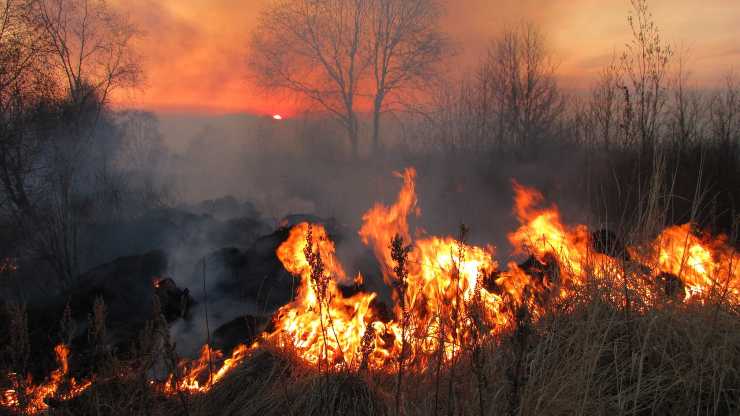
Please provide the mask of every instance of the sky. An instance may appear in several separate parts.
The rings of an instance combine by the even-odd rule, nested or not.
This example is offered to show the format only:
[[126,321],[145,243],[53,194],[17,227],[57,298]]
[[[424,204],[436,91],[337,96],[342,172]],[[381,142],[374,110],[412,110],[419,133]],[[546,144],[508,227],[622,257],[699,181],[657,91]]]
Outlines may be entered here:
[[[247,112],[261,114],[289,113],[297,111],[297,103],[285,96],[271,96],[259,91],[250,81],[246,66],[247,46],[250,32],[255,25],[261,9],[271,0],[118,0],[118,5],[142,33],[136,41],[136,50],[141,60],[146,79],[137,90],[119,92],[115,97],[117,105],[161,112],[230,113]],[[535,23],[546,35],[557,62],[562,86],[583,91],[591,86],[599,72],[631,38],[627,18],[630,7],[629,0],[443,0],[447,11],[439,24],[456,46],[454,67],[461,71],[474,67],[494,37],[506,28],[525,22]],[[649,5],[662,34],[686,59],[694,83],[703,87],[718,82],[740,63],[740,6],[739,0],[652,0]]]

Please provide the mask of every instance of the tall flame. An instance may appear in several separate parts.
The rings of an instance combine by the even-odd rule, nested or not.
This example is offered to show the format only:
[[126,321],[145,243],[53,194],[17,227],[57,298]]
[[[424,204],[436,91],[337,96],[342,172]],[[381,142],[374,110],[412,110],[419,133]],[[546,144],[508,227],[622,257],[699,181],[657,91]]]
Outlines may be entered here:
[[363,224],[358,233],[363,243],[367,245],[371,245],[380,263],[385,281],[390,285],[392,278],[392,261],[389,247],[392,239],[396,235],[400,235],[406,242],[411,240],[409,231],[408,218],[410,212],[420,216],[420,210],[417,206],[417,197],[415,191],[416,170],[412,168],[408,168],[401,173],[395,172],[395,176],[403,179],[403,184],[395,204],[388,206],[378,203],[363,215]]
[[[302,358],[313,364],[327,363],[332,367],[343,365],[357,364],[363,337],[369,325],[377,321],[371,306],[376,294],[359,293],[349,297],[344,297],[336,281],[346,281],[344,270],[336,256],[334,243],[330,240],[324,227],[316,224],[301,223],[293,227],[287,240],[278,247],[277,256],[288,271],[301,277],[301,283],[294,301],[283,307],[277,312],[275,331],[268,337],[275,340],[281,345],[290,345]],[[323,289],[312,280],[312,268],[305,256],[305,248],[309,243],[315,245],[313,249],[320,255],[324,266],[323,275],[325,285]]]

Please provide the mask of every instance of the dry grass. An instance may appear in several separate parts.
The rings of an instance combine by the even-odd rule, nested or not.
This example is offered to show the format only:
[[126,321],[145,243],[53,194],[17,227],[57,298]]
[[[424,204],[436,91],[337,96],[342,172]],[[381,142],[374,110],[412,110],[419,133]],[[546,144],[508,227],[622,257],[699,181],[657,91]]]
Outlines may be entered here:
[[[438,376],[433,367],[423,373],[407,372],[399,414],[412,415],[444,414],[469,415],[516,415],[736,415],[740,410],[740,310],[717,299],[701,303],[685,304],[668,300],[642,313],[625,314],[621,306],[610,302],[605,288],[591,288],[563,304],[553,305],[553,312],[531,325],[526,343],[522,347],[515,329],[493,339],[478,351],[486,359],[473,359],[474,348],[463,348],[453,373],[446,367]],[[259,350],[207,395],[192,397],[189,415],[362,415],[395,414],[396,382],[393,374],[360,372],[324,374],[297,361],[289,352],[266,347]],[[441,395],[435,409],[434,388],[440,382],[446,386],[451,382],[452,390]],[[182,407],[170,400],[163,414],[183,414]],[[512,377],[519,354],[521,373],[514,386]],[[476,373],[483,375],[488,382],[480,385]],[[482,368],[472,368],[482,362]]]
[[222,382],[218,384],[207,394],[193,401],[193,415],[307,415],[311,414],[366,415],[387,414],[392,396],[380,397],[380,391],[362,375],[343,372],[332,374],[328,378],[322,373],[299,362],[285,351],[278,351],[268,346],[257,351],[248,359],[246,364],[235,370]]
[[[706,298],[682,302],[664,294],[648,300],[626,290],[623,278],[592,279],[565,298],[542,300],[546,312],[535,317],[520,305],[506,305],[516,319],[510,328],[496,330],[496,337],[472,337],[467,345],[458,345],[456,359],[439,367],[433,356],[423,369],[410,362],[401,385],[394,365],[381,372],[364,369],[321,370],[299,360],[295,352],[265,343],[206,394],[165,397],[149,386],[147,381],[159,362],[166,362],[173,347],[157,335],[167,324],[155,321],[144,331],[131,358],[121,360],[107,354],[98,354],[98,380],[83,396],[65,403],[52,403],[51,415],[180,415],[195,416],[218,415],[435,415],[740,415],[740,306],[725,299],[721,291],[710,291]],[[23,344],[25,328],[22,308],[14,313],[18,329],[14,339]],[[103,320],[104,306],[99,304],[91,322]],[[485,334],[490,330],[481,321],[478,333]],[[16,368],[22,368],[24,357],[16,357]],[[24,350],[23,345],[15,345],[16,356]],[[100,332],[106,328],[92,325]]]

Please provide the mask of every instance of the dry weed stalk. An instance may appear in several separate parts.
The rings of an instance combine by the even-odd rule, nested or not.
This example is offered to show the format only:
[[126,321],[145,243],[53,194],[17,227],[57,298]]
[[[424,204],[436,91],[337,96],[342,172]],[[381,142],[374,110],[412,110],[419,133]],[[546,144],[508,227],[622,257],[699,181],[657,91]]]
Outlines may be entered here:
[[410,321],[410,312],[407,307],[405,298],[406,298],[408,271],[407,267],[408,255],[412,248],[412,246],[404,244],[403,237],[399,235],[395,235],[391,243],[391,256],[396,264],[393,270],[396,276],[394,286],[397,291],[399,302],[399,306],[401,313],[401,350],[397,360],[398,365],[395,398],[395,412],[396,416],[400,415],[402,390],[404,374],[408,353],[408,343],[407,334]]

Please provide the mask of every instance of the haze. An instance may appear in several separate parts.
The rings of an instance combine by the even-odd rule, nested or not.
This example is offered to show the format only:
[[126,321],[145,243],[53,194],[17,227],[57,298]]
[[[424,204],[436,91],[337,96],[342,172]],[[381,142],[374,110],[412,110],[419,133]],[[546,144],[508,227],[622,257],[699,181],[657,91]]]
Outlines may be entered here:
[[[141,89],[117,93],[116,102],[119,106],[142,108],[159,112],[233,113],[248,112],[260,114],[293,113],[297,111],[296,104],[286,97],[265,96],[257,91],[248,78],[245,66],[249,34],[267,0],[190,0],[163,2],[155,0],[118,1],[143,32],[138,51],[141,55],[146,81]],[[476,64],[493,37],[508,27],[524,21],[535,23],[543,30],[559,63],[558,74],[563,87],[576,90],[589,89],[597,73],[630,38],[626,17],[630,8],[628,0],[468,0],[448,1],[441,28],[452,38],[457,50],[452,67],[457,71],[465,71]],[[657,0],[651,2],[651,9],[664,37],[691,61],[692,81],[703,86],[711,86],[732,69],[740,56],[740,2],[729,0]]]

